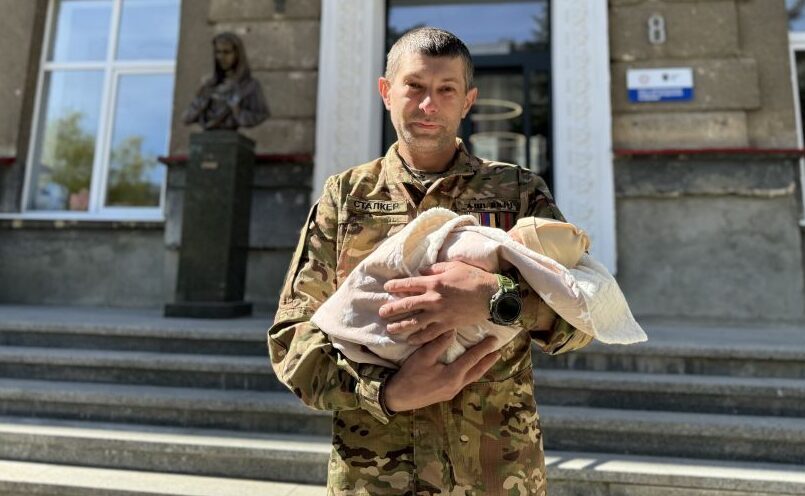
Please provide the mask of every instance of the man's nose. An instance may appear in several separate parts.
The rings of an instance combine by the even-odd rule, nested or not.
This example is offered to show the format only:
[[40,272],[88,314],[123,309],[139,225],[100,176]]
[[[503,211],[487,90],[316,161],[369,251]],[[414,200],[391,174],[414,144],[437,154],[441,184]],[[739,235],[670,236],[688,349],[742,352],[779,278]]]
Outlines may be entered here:
[[437,113],[437,108],[430,94],[427,94],[421,102],[420,101],[419,108],[426,114],[431,115]]

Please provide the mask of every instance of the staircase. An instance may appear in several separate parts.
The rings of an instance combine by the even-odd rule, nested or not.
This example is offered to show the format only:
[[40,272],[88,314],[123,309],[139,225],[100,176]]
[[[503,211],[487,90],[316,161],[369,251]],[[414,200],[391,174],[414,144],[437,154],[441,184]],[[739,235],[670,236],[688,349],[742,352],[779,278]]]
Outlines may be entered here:
[[[329,449],[330,416],[305,407],[274,378],[266,356],[265,333],[270,320],[257,318],[228,321],[162,319],[156,311],[0,306],[0,495],[129,495],[323,495]],[[536,356],[535,383],[545,435],[551,496],[578,495],[637,496],[758,496],[805,494],[805,328],[710,327],[656,322],[647,325],[650,343],[629,347],[592,345],[584,350],[560,357]]]

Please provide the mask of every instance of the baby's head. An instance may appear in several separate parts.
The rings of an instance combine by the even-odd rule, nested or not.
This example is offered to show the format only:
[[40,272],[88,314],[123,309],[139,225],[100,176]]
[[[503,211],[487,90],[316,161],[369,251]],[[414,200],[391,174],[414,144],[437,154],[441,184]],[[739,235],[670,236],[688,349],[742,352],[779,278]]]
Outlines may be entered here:
[[551,219],[535,217],[527,217],[519,220],[515,226],[508,233],[512,239],[532,250],[553,259],[568,268],[575,267],[584,253],[589,249],[589,238],[584,231],[572,224]]

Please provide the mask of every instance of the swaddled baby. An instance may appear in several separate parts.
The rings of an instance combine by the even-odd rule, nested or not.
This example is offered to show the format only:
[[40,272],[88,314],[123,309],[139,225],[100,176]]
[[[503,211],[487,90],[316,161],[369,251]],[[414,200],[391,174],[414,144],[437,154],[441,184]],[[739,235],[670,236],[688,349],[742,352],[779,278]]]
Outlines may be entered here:
[[[409,345],[404,334],[389,335],[386,331],[386,322],[378,316],[379,307],[397,297],[388,294],[382,287],[389,280],[419,275],[419,271],[438,262],[462,261],[493,273],[515,267],[528,283],[554,311],[576,328],[605,342],[630,343],[645,340],[645,335],[632,317],[624,298],[611,275],[588,255],[589,239],[584,232],[571,224],[548,219],[522,218],[509,233],[491,227],[479,226],[474,217],[436,208],[422,214],[398,233],[386,240],[354,269],[337,290],[317,311],[310,320],[330,336],[335,347],[351,360],[396,368],[419,346]],[[445,363],[450,363],[468,348],[490,335],[496,336],[498,348],[504,346],[519,332],[515,326],[501,326],[488,321],[474,326],[457,329],[456,339],[441,359]]]

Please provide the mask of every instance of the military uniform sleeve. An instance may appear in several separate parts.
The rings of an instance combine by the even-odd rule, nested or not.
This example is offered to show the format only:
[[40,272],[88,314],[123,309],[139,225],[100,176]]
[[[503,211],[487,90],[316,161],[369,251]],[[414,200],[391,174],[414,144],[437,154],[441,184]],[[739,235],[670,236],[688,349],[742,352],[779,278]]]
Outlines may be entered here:
[[[518,273],[518,280],[523,301],[523,309],[520,320],[521,327],[529,333],[536,344],[544,352],[553,355],[563,353],[584,347],[591,341],[592,337],[578,330],[556,314],[539,296]],[[521,211],[521,216],[526,217],[530,216],[548,218],[564,221],[564,217],[556,205],[544,181],[537,175],[525,170],[520,170],[520,181],[521,201],[524,207]]]
[[390,413],[383,407],[382,388],[385,380],[393,371],[382,367],[356,363],[348,360],[334,348],[327,335],[309,320],[319,306],[335,291],[336,245],[338,218],[337,186],[334,178],[329,178],[320,202],[314,205],[304,226],[280,295],[280,301],[274,324],[268,331],[268,346],[272,365],[277,377],[307,405],[319,410],[351,410],[362,408],[366,410],[382,423],[387,423]]

